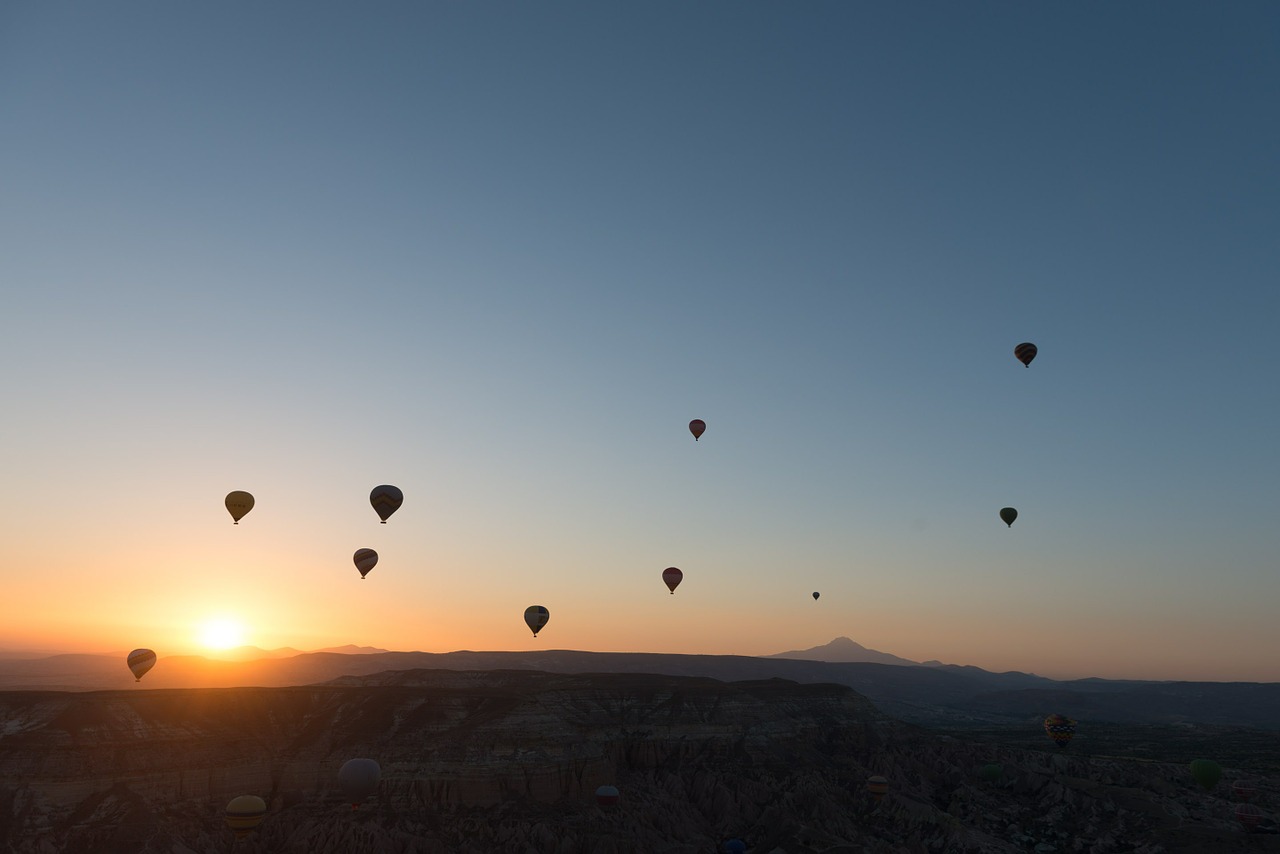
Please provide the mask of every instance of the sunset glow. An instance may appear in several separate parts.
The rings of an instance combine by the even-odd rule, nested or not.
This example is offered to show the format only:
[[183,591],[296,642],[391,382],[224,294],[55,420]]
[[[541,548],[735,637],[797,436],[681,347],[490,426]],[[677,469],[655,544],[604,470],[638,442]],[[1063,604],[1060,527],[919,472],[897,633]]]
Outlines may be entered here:
[[227,650],[244,644],[245,631],[243,626],[237,620],[229,618],[216,618],[208,621],[201,626],[200,633],[200,644],[208,650]]

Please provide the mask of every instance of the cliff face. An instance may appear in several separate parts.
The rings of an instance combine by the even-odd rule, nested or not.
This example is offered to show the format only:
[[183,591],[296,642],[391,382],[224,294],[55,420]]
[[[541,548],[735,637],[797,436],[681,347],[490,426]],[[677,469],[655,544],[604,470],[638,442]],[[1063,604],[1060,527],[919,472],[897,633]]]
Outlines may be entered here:
[[[0,846],[11,852],[342,852],[537,852],[541,854],[712,852],[725,837],[740,836],[757,852],[1046,852],[1179,851],[1177,839],[1195,839],[1201,851],[1232,851],[1231,845],[1268,842],[1276,837],[1243,837],[1225,804],[1193,791],[1170,769],[1011,751],[996,757],[984,746],[931,736],[888,720],[848,687],[771,681],[742,683],[640,674],[561,675],[524,671],[413,671],[363,677],[327,687],[204,689],[83,693],[15,692],[0,694]],[[338,768],[351,757],[374,757],[382,767],[382,783],[356,812],[338,793]],[[269,815],[255,833],[235,845],[220,812],[238,794],[257,794],[268,801]],[[1007,778],[997,785],[979,783],[973,771],[990,760],[1004,762]],[[864,790],[871,773],[890,779],[890,792],[878,806]],[[617,807],[599,808],[593,794],[601,784],[617,785],[623,795]]]

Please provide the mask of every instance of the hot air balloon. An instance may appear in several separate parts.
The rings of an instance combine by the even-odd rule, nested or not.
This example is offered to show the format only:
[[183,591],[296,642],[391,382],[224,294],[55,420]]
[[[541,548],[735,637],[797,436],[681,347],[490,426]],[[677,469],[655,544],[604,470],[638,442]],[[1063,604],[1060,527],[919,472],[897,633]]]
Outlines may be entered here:
[[683,577],[682,571],[675,567],[668,567],[662,573],[662,579],[673,595],[676,588],[681,582]]
[[375,760],[364,758],[354,758],[345,762],[339,772],[339,783],[345,798],[352,803],[352,810],[358,809],[361,802],[376,790],[380,779],[380,766]]
[[689,429],[696,441],[699,439],[706,429],[706,425],[704,421],[700,419],[694,419],[689,424]]
[[360,573],[362,580],[366,577],[368,572],[372,570],[376,565],[378,561],[378,555],[375,550],[367,548],[361,548],[356,551],[353,556],[353,560],[356,567]]
[[143,675],[147,673],[154,665],[157,659],[156,655],[151,649],[140,648],[130,652],[127,657],[127,665],[135,677],[135,681],[139,682]]
[[747,847],[742,840],[734,838],[726,841],[723,845],[724,854],[745,854]]
[[227,494],[224,500],[226,508],[233,518],[233,524],[238,525],[239,520],[245,516],[254,506],[255,502],[254,498],[249,492],[236,490]]
[[816,591],[812,593],[812,597],[815,601],[819,599],[820,593]]
[[1251,832],[1257,828],[1260,823],[1263,816],[1261,811],[1256,805],[1247,804],[1237,804],[1234,810],[1235,817],[1244,828],[1247,831]]
[[1010,527],[1016,519],[1018,515],[1018,511],[1014,508],[1010,507],[1005,507],[1000,510],[999,513],[1000,518]]
[[1036,356],[1038,351],[1037,346],[1029,342],[1025,342],[1018,345],[1014,348],[1015,357],[1027,367]]
[[999,781],[1003,774],[1003,770],[1001,764],[990,763],[981,767],[978,772],[978,776],[984,781],[993,783]]
[[403,493],[399,488],[389,485],[378,485],[371,491],[369,501],[384,525],[391,515],[399,509],[403,502]]
[[888,790],[888,781],[885,777],[878,775],[874,775],[868,778],[866,786],[867,790],[878,804]]
[[241,795],[231,800],[226,807],[225,814],[226,823],[237,839],[242,839],[249,835],[263,820],[267,811],[267,805],[262,798],[251,795]]
[[1065,747],[1071,740],[1076,728],[1076,722],[1060,714],[1055,713],[1047,716],[1043,724],[1047,735],[1052,739],[1059,748]]
[[1219,764],[1211,760],[1198,759],[1191,762],[1189,766],[1191,774],[1198,784],[1206,791],[1211,790],[1218,782],[1222,775],[1222,770]]
[[524,615],[525,622],[531,630],[535,638],[539,631],[546,625],[549,620],[549,612],[546,607],[539,605],[531,605],[525,610]]
[[615,786],[609,785],[602,785],[596,789],[596,796],[597,804],[603,807],[616,806],[620,799],[619,791]]
[[1239,801],[1249,802],[1256,793],[1256,787],[1250,782],[1241,780],[1235,782],[1232,786],[1232,793]]

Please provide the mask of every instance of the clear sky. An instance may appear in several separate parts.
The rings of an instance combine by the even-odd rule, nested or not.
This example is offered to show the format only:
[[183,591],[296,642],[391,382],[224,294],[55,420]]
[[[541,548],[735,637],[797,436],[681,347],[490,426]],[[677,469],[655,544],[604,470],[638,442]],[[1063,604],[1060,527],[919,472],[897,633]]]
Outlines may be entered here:
[[[613,651],[767,654],[845,636],[898,655],[1060,676],[1280,680],[1280,472],[1275,333],[1280,314],[1280,7],[1273,2],[979,3],[708,2],[38,3],[0,5],[0,395],[1,646],[106,651],[147,645],[163,655],[199,650],[210,620],[230,621],[245,643],[306,649],[348,643],[417,650],[574,648]],[[383,527],[367,501],[382,482],[404,489],[405,506]],[[235,488],[254,493],[257,507],[236,527],[221,502]],[[530,603],[548,606],[552,620],[535,640],[521,618]],[[382,557],[363,582],[351,559],[364,546]],[[672,564],[686,575],[673,597],[659,577]],[[1028,369],[1011,352],[1023,340],[1041,349]],[[709,425],[696,444],[685,425],[696,417]],[[1004,505],[1021,513],[1010,529],[996,515]]]

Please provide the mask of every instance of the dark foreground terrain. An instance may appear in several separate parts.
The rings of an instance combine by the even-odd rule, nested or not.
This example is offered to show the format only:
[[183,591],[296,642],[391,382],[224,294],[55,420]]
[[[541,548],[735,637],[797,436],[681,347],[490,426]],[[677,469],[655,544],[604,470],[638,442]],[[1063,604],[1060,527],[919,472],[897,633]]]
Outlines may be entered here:
[[[1280,790],[1261,768],[1227,766],[1222,781],[1207,794],[1193,783],[1184,765],[1119,756],[1107,758],[1004,743],[994,733],[939,735],[889,719],[849,687],[774,680],[726,683],[704,678],[647,675],[415,670],[351,678],[338,685],[302,687],[0,693],[0,851],[17,852],[293,852],[313,854],[368,852],[511,852],[546,854],[711,854],[726,837],[741,837],[753,852],[1037,852],[1172,852],[1280,852],[1280,835],[1245,832],[1234,819],[1231,783],[1246,776],[1259,787],[1254,801],[1270,819]],[[382,767],[382,781],[374,796],[354,812],[338,792],[338,768],[351,757],[374,757]],[[236,843],[220,816],[228,799],[254,793],[268,801],[269,813],[254,835]],[[622,797],[617,807],[597,807],[593,794],[601,784],[617,785]],[[878,806],[865,787],[873,773],[889,779],[889,792]],[[993,761],[1003,766],[1002,779],[983,782],[976,771]]]

